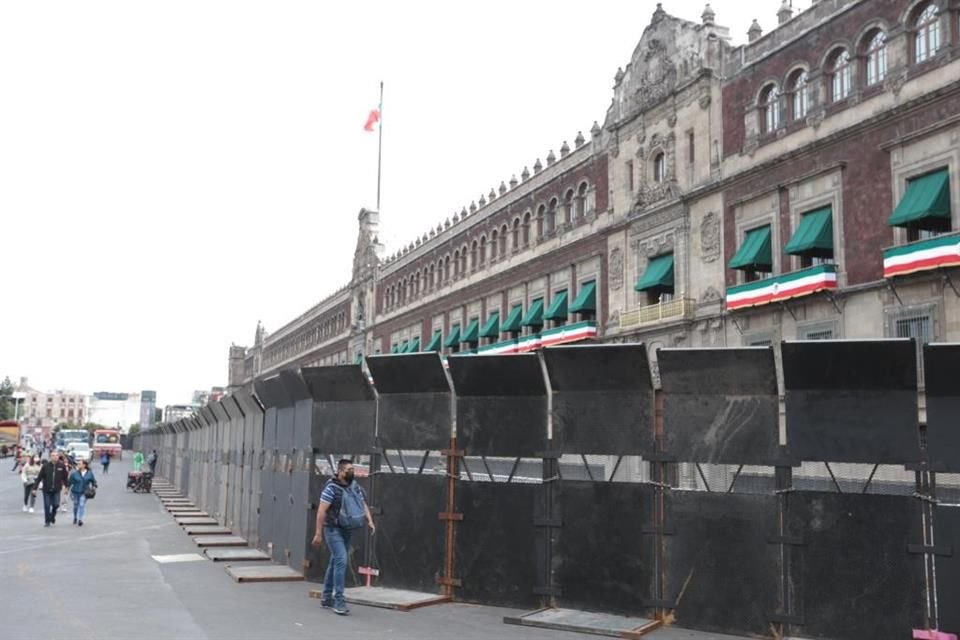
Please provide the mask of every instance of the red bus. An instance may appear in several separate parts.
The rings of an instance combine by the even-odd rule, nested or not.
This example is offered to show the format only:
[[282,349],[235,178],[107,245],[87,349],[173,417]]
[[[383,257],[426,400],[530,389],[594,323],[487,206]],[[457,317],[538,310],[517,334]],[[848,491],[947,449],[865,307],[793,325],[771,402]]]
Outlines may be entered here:
[[113,458],[120,459],[122,450],[120,437],[122,433],[117,429],[96,429],[94,433],[93,454],[94,452],[93,462],[97,461],[101,455],[105,452]]

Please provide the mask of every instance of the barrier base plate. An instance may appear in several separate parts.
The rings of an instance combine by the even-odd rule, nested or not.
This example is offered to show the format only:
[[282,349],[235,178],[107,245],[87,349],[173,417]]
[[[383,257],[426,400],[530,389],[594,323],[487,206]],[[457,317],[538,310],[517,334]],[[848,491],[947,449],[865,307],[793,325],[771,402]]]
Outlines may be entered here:
[[184,517],[176,517],[177,523],[182,526],[187,525],[215,525],[219,524],[218,521],[213,518],[207,517],[200,517],[186,516]]
[[280,582],[303,581],[303,575],[288,567],[277,565],[262,566],[256,565],[246,565],[232,566],[226,566],[226,571],[235,581],[240,583],[255,582]]
[[546,608],[527,613],[514,617],[508,616],[504,617],[504,623],[519,625],[621,638],[638,638],[660,626],[660,621],[639,617],[630,617],[568,609]]
[[[358,605],[385,608],[402,611],[408,611],[422,607],[451,602],[451,597],[428,593],[379,587],[356,587],[345,589],[345,597],[348,603]],[[322,590],[315,589],[310,591],[310,598],[322,599]]]
[[203,536],[194,538],[194,542],[200,547],[238,547],[247,545],[247,541],[243,538],[239,536],[229,535],[221,535],[219,536]]
[[215,525],[189,525],[184,527],[185,532],[189,535],[193,536],[210,535],[232,535],[232,530],[226,527]]
[[215,562],[234,561],[267,561],[272,560],[270,556],[257,549],[243,548],[231,548],[209,548],[205,549],[204,553],[206,557]]

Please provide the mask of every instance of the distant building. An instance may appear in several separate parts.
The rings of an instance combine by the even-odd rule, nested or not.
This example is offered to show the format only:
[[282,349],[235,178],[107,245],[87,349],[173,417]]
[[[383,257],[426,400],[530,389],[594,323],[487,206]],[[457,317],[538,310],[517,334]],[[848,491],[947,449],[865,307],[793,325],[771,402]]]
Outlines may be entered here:
[[170,423],[183,419],[193,417],[201,405],[197,404],[182,404],[180,405],[167,405],[163,410],[163,422]]
[[83,393],[61,389],[47,392],[40,391],[30,386],[26,377],[22,377],[16,391],[23,393],[24,397],[20,409],[20,420],[22,425],[38,435],[48,435],[57,424],[71,424],[80,425],[88,421],[88,413],[87,399]]
[[140,418],[139,422],[141,429],[148,429],[152,427],[155,421],[156,407],[156,391],[148,390],[143,390],[140,395]]
[[213,402],[219,401],[225,394],[225,387],[213,386],[209,391],[205,390],[197,390],[193,392],[192,404],[199,406],[203,406]]
[[89,408],[87,421],[108,427],[117,427],[126,432],[132,425],[141,421],[141,393],[108,392],[100,391],[91,395],[88,400]]

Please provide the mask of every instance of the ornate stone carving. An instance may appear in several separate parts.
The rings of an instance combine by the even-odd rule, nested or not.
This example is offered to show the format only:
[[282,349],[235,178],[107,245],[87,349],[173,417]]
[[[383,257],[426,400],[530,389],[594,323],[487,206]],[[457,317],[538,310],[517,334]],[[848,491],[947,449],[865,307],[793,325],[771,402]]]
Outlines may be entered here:
[[677,76],[676,67],[669,57],[667,47],[660,39],[653,39],[647,44],[647,49],[642,58],[644,65],[643,71],[639,78],[636,93],[636,100],[640,108],[644,109],[658,102],[670,94],[675,87]]
[[701,304],[709,304],[713,303],[718,302],[722,300],[722,296],[718,290],[712,286],[708,286],[706,290],[702,293],[700,301]]
[[619,329],[620,319],[620,314],[619,310],[613,310],[610,314],[607,323],[607,329]]
[[633,244],[634,251],[640,255],[648,259],[674,251],[676,238],[676,229],[671,229],[663,233],[635,241]]
[[635,201],[635,208],[642,209],[661,201],[677,195],[673,182],[653,183],[643,183],[637,191],[637,195]]
[[893,73],[888,73],[884,81],[884,88],[888,91],[892,91],[895,96],[898,96],[907,80],[907,71],[905,68]]
[[623,285],[624,277],[624,261],[622,251],[618,246],[611,251],[609,258],[609,266],[608,264],[610,285],[611,290],[616,291],[620,290]]
[[685,208],[680,202],[674,205],[666,207],[653,213],[646,213],[642,215],[635,215],[635,220],[631,223],[629,231],[631,238],[644,234],[648,231],[673,222],[682,224],[686,221],[687,212]]
[[720,250],[720,223],[718,214],[714,212],[709,212],[703,219],[700,226],[700,237],[701,243],[700,252],[701,260],[706,263],[714,262],[719,258]]
[[818,108],[811,111],[807,117],[806,122],[808,126],[812,126],[814,129],[818,129],[824,120],[825,118],[825,110],[822,108]]
[[705,109],[712,103],[712,98],[709,87],[701,87],[700,94],[698,99],[698,103],[701,109]]

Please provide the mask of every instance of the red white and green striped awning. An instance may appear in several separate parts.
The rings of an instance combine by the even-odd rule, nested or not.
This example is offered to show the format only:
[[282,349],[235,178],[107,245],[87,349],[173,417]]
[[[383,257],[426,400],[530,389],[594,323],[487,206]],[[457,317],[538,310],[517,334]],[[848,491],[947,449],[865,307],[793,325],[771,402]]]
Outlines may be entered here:
[[960,234],[948,234],[884,250],[883,265],[883,272],[885,279],[906,274],[940,268],[960,266]]
[[836,265],[824,264],[802,270],[728,288],[726,298],[726,309],[732,310],[762,305],[808,295],[825,290],[837,288]]

